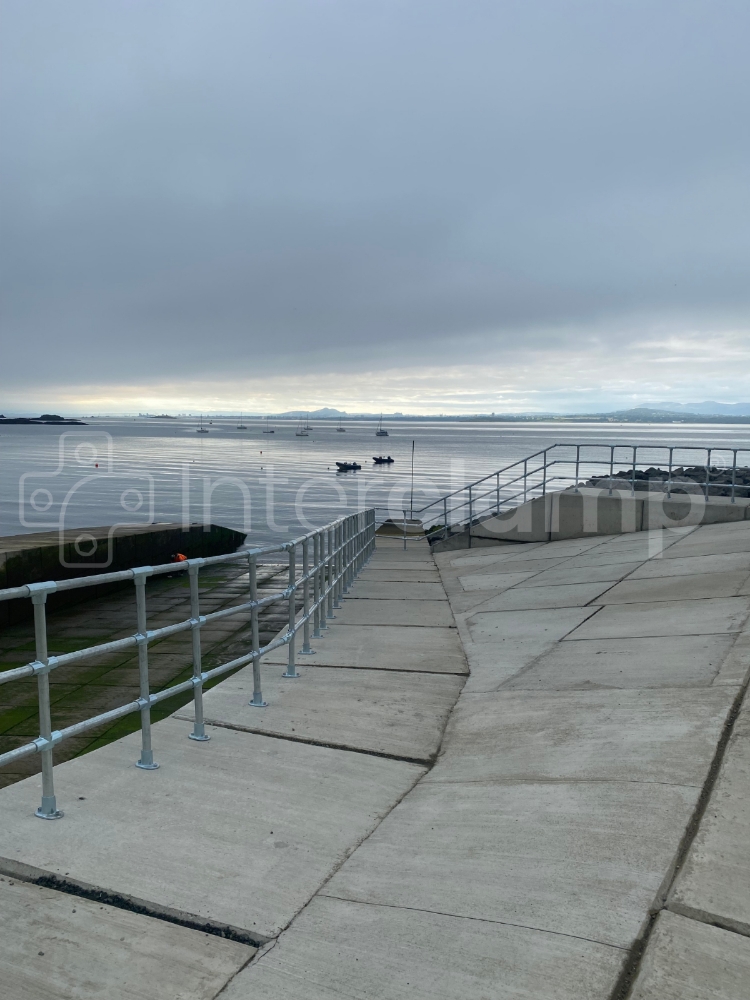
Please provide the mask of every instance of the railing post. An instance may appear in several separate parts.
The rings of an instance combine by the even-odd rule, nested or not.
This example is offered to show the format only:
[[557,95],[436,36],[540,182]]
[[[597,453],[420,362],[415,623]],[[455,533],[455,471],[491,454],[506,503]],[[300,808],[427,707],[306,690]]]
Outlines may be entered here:
[[320,608],[321,595],[320,580],[321,548],[321,533],[317,530],[313,537],[313,562],[314,566],[313,577],[313,603],[314,607],[313,618],[313,638],[320,638],[321,617]]
[[575,477],[575,488],[574,492],[580,493],[579,485],[580,455],[580,445],[576,445]]
[[[38,691],[40,737],[48,742],[46,748],[41,751],[42,761],[42,794],[41,803],[35,812],[36,817],[53,821],[63,817],[63,811],[58,809],[54,792],[52,735],[48,669],[44,669],[37,675]],[[32,599],[34,615],[36,660],[48,667],[49,662],[48,653],[46,616],[47,591],[40,590],[32,593]]]
[[636,470],[637,450],[637,446],[633,446],[632,450],[633,452],[633,459],[631,479],[631,496],[635,496],[635,476]]
[[711,453],[712,449],[709,447],[707,450],[707,454],[706,473],[704,487],[704,497],[707,502],[709,493],[708,493],[710,478],[710,471]]
[[309,539],[305,538],[302,542],[302,564],[303,586],[303,614],[304,618],[303,629],[303,647],[300,654],[311,655],[315,652],[311,649],[310,642],[310,582],[308,578],[309,572]]
[[191,619],[194,689],[194,727],[193,732],[189,734],[189,738],[196,741],[207,741],[211,738],[205,732],[203,709],[202,670],[201,635],[201,628],[199,594],[199,577],[200,563],[191,563],[188,568],[190,589]]
[[468,548],[472,548],[472,534],[473,512],[473,507],[472,486],[469,484],[468,489],[469,522],[468,529]]
[[499,471],[496,475],[496,491],[497,511],[498,516],[500,512],[500,488]]
[[671,498],[672,475],[673,457],[673,448],[669,446],[669,468],[668,472],[667,493],[667,499]]
[[151,737],[150,698],[148,664],[148,649],[146,595],[145,591],[147,576],[145,572],[135,574],[134,579],[136,594],[137,624],[138,631],[137,640],[138,645],[141,716],[142,747],[140,759],[135,763],[138,768],[146,770],[155,770],[160,766],[154,762]]
[[612,495],[613,489],[613,477],[614,455],[614,446],[610,446],[610,465],[609,484],[608,495]]
[[341,574],[343,539],[343,520],[333,528],[332,579],[331,583],[333,599],[332,609],[341,609]]
[[288,600],[288,630],[290,634],[288,645],[288,662],[287,669],[281,676],[288,678],[296,678],[300,676],[296,671],[295,654],[296,598],[296,546],[293,542],[288,547],[289,564],[288,587],[291,591]]
[[343,521],[344,541],[343,539],[342,562],[341,572],[342,574],[342,581],[341,590],[342,596],[348,593],[350,585],[350,574],[353,548],[352,541],[352,519],[351,515],[347,515]]
[[339,533],[339,541],[337,557],[337,596],[338,606],[341,607],[341,601],[344,595],[348,530],[348,523],[345,517],[340,524]]
[[[263,699],[262,692],[260,649],[258,611],[257,605],[251,608],[251,637],[252,651],[255,655],[252,662],[253,666],[253,697],[249,703],[250,707],[267,707],[267,702]],[[249,586],[250,600],[255,605],[258,599],[257,582],[257,556],[251,555],[248,560],[249,576]]]
[[736,470],[737,466],[737,449],[733,449],[733,456],[732,479],[731,499],[731,503],[734,504],[735,502]]
[[327,560],[326,564],[327,584],[327,609],[326,618],[330,620],[335,618],[334,611],[334,603],[335,599],[334,584],[335,541],[338,534],[338,529],[336,526],[328,529],[327,534]]
[[447,539],[450,535],[450,527],[448,517],[448,510],[447,497],[444,497],[443,500],[444,524],[444,537]]

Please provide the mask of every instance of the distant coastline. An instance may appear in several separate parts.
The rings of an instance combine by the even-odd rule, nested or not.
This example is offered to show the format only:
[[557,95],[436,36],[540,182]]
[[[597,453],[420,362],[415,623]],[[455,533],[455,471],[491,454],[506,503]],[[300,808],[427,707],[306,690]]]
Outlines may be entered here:
[[37,425],[41,424],[54,425],[84,425],[87,423],[79,419],[71,418],[64,418],[55,414],[42,414],[39,418],[16,417],[6,417],[0,413],[0,424],[21,424],[26,425],[33,424]]

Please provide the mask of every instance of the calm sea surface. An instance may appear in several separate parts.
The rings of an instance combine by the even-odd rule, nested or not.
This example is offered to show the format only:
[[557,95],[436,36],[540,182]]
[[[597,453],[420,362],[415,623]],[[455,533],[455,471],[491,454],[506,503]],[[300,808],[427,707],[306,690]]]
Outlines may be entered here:
[[[138,419],[92,419],[86,427],[0,425],[0,535],[114,524],[142,524],[150,521],[197,522],[210,521],[250,532],[249,541],[283,540],[362,505],[389,508],[394,516],[410,505],[412,441],[414,445],[413,493],[415,509],[452,489],[557,442],[614,444],[695,445],[750,449],[750,427],[741,425],[529,423],[388,422],[389,438],[376,438],[374,422],[345,421],[346,433],[338,433],[336,422],[312,420],[308,437],[296,437],[297,422],[274,421],[275,434],[265,434],[262,421],[245,419],[247,430],[237,430],[238,419],[214,419],[207,434],[198,434],[196,419]],[[337,474],[335,462],[355,459],[363,465],[360,472]],[[371,458],[382,453],[396,459],[392,466],[375,466]],[[679,463],[700,461],[699,455],[681,455]],[[653,464],[663,463],[664,455],[653,452]]]

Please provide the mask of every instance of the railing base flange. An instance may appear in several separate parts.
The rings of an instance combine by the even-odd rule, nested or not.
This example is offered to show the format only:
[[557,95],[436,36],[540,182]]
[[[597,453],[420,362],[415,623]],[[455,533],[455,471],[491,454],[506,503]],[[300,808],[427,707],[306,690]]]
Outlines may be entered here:
[[62,818],[64,815],[64,811],[57,809],[54,812],[50,813],[43,812],[40,806],[35,812],[35,816],[42,819],[49,820],[54,820]]

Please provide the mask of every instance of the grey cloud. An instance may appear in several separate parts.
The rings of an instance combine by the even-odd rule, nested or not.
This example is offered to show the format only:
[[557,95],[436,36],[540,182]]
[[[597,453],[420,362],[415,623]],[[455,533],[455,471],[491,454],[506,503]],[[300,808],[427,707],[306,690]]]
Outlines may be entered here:
[[580,349],[583,327],[604,338],[621,336],[623,317],[676,317],[710,326],[747,322],[750,197],[746,184],[750,8],[740,2],[618,2],[387,0],[164,2],[2,2],[2,175],[3,259],[2,382],[143,378],[222,376],[310,364],[377,365],[380,358],[460,355],[470,345],[486,351]]

